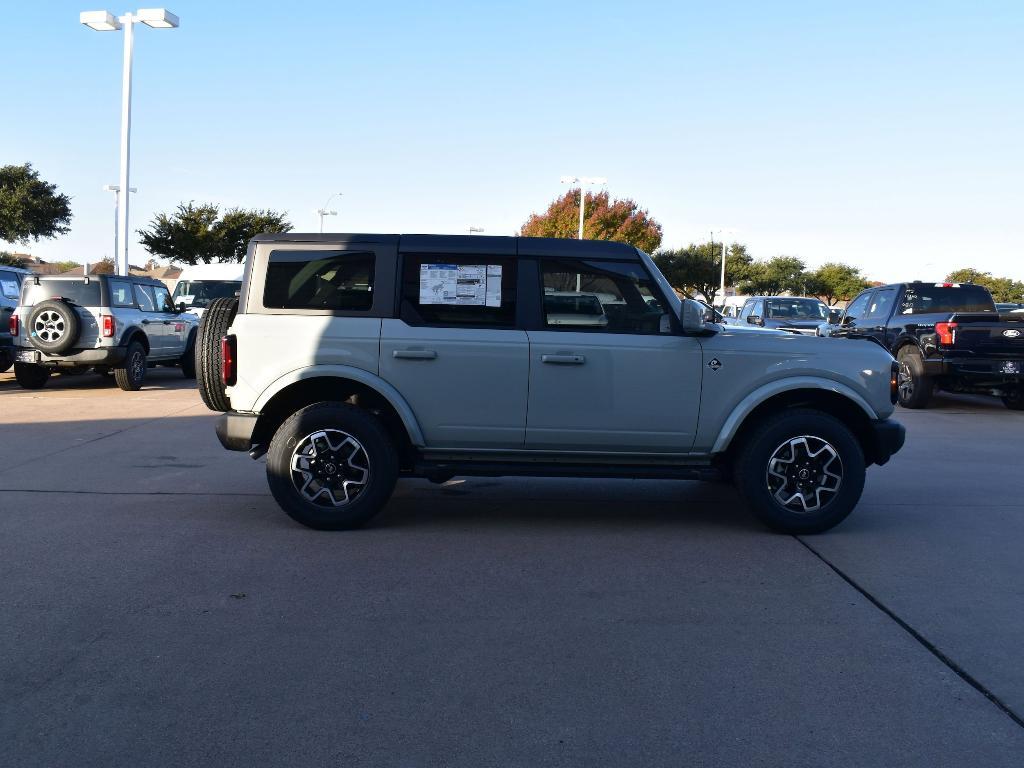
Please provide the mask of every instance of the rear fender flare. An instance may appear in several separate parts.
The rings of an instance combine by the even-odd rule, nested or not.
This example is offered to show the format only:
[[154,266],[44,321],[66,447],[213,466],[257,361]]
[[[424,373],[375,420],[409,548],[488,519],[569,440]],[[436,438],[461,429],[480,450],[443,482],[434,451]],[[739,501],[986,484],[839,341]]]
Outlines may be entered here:
[[797,390],[818,390],[832,392],[845,397],[857,405],[871,421],[875,421],[879,418],[865,399],[851,388],[839,382],[821,377],[809,376],[801,376],[776,380],[763,385],[749,394],[737,404],[721,428],[712,449],[711,453],[720,453],[725,451],[745,420],[757,406],[772,397],[785,392]]
[[261,413],[272,398],[290,385],[304,380],[316,378],[343,378],[358,382],[374,390],[392,406],[400,417],[413,446],[424,447],[425,443],[422,431],[410,406],[397,389],[380,377],[366,370],[350,366],[334,365],[317,365],[292,371],[281,376],[266,388],[259,396],[252,409],[256,413]]

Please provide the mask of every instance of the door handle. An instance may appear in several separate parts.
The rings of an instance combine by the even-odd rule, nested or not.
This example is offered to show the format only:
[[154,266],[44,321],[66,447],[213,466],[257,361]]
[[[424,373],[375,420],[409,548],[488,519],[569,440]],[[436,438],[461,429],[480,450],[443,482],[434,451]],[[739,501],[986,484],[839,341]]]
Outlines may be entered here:
[[143,319],[141,322],[141,324],[145,325],[149,325],[151,321],[147,319]]
[[585,363],[585,357],[582,355],[568,354],[546,354],[541,357],[542,363],[568,365],[581,365]]
[[163,324],[166,325],[170,325],[172,321],[168,320],[163,320]]
[[431,360],[437,358],[437,352],[432,350],[394,350],[392,354],[394,359],[406,359]]

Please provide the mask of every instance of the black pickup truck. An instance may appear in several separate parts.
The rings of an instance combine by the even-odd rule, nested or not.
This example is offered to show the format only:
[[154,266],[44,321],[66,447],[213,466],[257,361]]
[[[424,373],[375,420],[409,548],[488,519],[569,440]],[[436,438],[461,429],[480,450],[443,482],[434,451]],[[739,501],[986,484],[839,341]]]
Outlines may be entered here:
[[999,396],[1007,407],[1014,410],[1024,410],[1024,315],[1000,314],[988,290],[975,284],[909,282],[869,288],[855,297],[841,315],[830,317],[830,322],[839,322],[829,328],[827,335],[835,337],[872,338],[887,348],[899,362],[898,396],[900,404],[909,408],[926,408],[935,388],[951,392],[981,393]]

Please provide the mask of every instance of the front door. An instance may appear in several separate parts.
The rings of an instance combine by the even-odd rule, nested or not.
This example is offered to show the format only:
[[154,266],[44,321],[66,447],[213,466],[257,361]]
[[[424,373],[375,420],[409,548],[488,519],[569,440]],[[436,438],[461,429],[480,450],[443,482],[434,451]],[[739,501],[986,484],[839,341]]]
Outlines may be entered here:
[[149,341],[150,348],[149,357],[153,359],[161,359],[167,356],[167,326],[163,323],[166,318],[164,313],[158,311],[153,286],[135,283],[134,287],[135,297],[141,313],[141,325]]
[[532,449],[615,452],[685,453],[691,449],[696,432],[702,373],[702,352],[697,338],[681,336],[665,302],[641,263],[562,260],[542,260],[541,330],[530,330],[530,378],[526,443]]
[[528,341],[526,331],[516,328],[516,259],[494,254],[407,254],[403,256],[399,318],[381,321],[380,375],[403,394],[416,416],[428,448],[468,448],[521,449],[524,444],[528,378]]

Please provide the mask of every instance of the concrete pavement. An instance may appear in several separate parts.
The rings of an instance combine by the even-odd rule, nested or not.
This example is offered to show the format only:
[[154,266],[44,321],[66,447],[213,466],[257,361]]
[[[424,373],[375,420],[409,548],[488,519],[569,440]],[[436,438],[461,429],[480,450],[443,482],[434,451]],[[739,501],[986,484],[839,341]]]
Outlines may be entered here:
[[1024,645],[1024,573],[1017,553],[1024,538],[1024,476],[1014,470],[1024,416],[982,398],[942,398],[935,410],[898,413],[909,429],[908,446],[887,467],[871,469],[864,500],[848,521],[828,534],[799,540],[767,533],[742,511],[728,486],[679,482],[459,479],[444,486],[404,480],[386,512],[367,530],[330,535],[302,529],[280,512],[266,490],[262,464],[221,449],[212,432],[212,416],[176,370],[155,370],[142,393],[124,393],[94,377],[56,380],[39,393],[24,393],[0,374],[0,742],[10,765],[99,765],[591,766],[654,765],[1019,766],[1024,760],[1024,680],[1017,650]]

